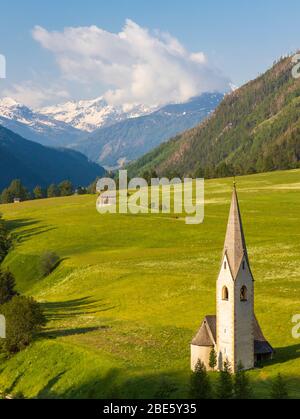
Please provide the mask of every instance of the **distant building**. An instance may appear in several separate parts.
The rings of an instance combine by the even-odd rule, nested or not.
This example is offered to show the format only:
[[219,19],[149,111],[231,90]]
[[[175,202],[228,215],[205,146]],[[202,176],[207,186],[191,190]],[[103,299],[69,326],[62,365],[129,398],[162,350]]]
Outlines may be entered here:
[[14,198],[14,203],[21,203],[21,198]]
[[117,201],[116,194],[103,193],[100,197],[100,206],[102,207],[116,205]]
[[191,366],[194,371],[197,363],[200,359],[209,370],[210,353],[215,350],[217,357],[217,369],[222,370],[225,360],[231,364],[232,372],[236,372],[240,362],[246,370],[254,368],[256,362],[273,358],[274,350],[265,338],[260,327],[254,312],[254,279],[252,274],[246,246],[236,188],[234,188],[220,272],[217,282],[217,316],[206,316],[200,328],[191,345]]

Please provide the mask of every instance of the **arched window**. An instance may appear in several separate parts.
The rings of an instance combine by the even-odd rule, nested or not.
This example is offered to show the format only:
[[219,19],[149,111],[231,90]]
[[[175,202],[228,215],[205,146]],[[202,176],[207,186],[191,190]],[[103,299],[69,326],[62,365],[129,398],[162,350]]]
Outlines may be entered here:
[[224,301],[228,301],[229,299],[229,292],[227,287],[225,287],[227,286],[223,287],[222,294],[222,300]]
[[240,299],[243,303],[244,302],[248,301],[248,291],[246,287],[247,286],[243,286],[241,289]]

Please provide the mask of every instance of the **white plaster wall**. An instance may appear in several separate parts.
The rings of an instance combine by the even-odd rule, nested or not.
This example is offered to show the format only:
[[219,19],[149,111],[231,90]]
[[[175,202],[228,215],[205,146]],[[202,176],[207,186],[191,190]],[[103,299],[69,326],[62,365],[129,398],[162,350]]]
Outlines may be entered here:
[[192,371],[195,371],[195,367],[200,359],[204,364],[206,366],[207,370],[210,370],[209,363],[210,354],[214,346],[210,347],[201,347],[193,345],[191,345],[191,367]]
[[[218,364],[218,368],[222,369],[224,363],[227,359],[233,366],[234,362],[234,284],[227,258],[225,255],[217,283],[217,342]],[[222,292],[225,285],[228,289],[229,293],[229,301],[222,301]],[[227,265],[225,270],[224,264],[225,260]]]
[[[254,367],[254,285],[252,276],[246,261],[245,262],[245,270],[241,267],[235,282],[235,370],[236,370],[239,362],[242,362],[245,369],[250,369]],[[243,286],[246,286],[248,291],[247,302],[240,302],[240,293]]]

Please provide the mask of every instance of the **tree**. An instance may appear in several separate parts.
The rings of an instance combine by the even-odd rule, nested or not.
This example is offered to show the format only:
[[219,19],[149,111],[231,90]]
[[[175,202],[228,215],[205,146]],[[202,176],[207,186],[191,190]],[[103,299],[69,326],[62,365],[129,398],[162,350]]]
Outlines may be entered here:
[[278,374],[272,385],[271,398],[277,400],[284,399],[288,399],[288,393],[287,389],[286,384],[283,379],[281,375],[282,374]]
[[60,258],[59,257],[56,253],[52,252],[46,252],[42,255],[41,262],[41,268],[43,276],[47,276],[50,275],[57,266],[59,262]]
[[74,190],[73,186],[71,182],[67,180],[64,181],[59,184],[60,196],[70,196],[72,195]]
[[22,296],[15,296],[12,300],[2,306],[1,310],[6,319],[6,339],[1,340],[0,343],[2,351],[9,353],[17,353],[29,345],[32,341],[34,336],[46,323],[45,317],[39,304],[34,299]]
[[2,219],[1,214],[0,215],[0,263],[3,261],[7,254],[11,246],[11,240],[8,231],[7,231],[5,223]]
[[218,399],[232,399],[233,395],[233,384],[231,371],[231,367],[229,362],[225,360],[223,370],[221,371],[219,375],[219,379],[217,387],[217,393]]
[[2,191],[1,196],[1,203],[3,204],[12,203],[14,199],[12,194],[8,188],[6,188]]
[[214,348],[212,348],[210,355],[209,362],[209,366],[213,371],[216,368],[217,364],[217,354]]
[[202,400],[211,398],[211,386],[209,377],[205,366],[201,360],[199,360],[194,371],[191,376],[191,386],[190,390],[191,396],[194,399]]
[[97,191],[96,190],[97,185],[99,178],[97,178],[93,183],[88,186],[87,191],[88,194],[92,195],[96,194]]
[[18,295],[18,294],[15,289],[15,279],[13,275],[8,271],[4,271],[0,270],[0,305],[2,305],[10,301],[14,296]]
[[14,199],[17,198],[21,198],[19,199],[24,200],[28,199],[28,193],[27,189],[23,186],[20,180],[17,179],[12,181],[8,189]]
[[47,197],[50,198],[58,197],[60,194],[58,187],[54,184],[52,184],[48,187],[47,192]]
[[41,199],[45,198],[46,193],[45,192],[42,188],[41,186],[36,186],[33,191],[34,198],[37,199]]
[[241,399],[243,400],[250,399],[252,394],[252,390],[250,384],[249,378],[241,362],[238,367],[238,372],[235,374],[234,379],[234,398],[237,399]]

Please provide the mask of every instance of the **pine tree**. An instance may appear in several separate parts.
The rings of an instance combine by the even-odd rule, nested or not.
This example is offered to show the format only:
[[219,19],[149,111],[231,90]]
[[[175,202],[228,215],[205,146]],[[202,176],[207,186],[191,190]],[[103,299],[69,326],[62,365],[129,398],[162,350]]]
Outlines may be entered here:
[[217,395],[218,399],[232,399],[233,395],[233,383],[231,371],[231,366],[229,362],[225,360],[223,370],[220,372],[219,377],[219,381],[217,387]]
[[50,198],[58,197],[60,193],[59,192],[58,188],[55,184],[51,184],[48,188],[47,193],[47,197]]
[[45,192],[42,188],[42,187],[38,185],[34,188],[33,193],[35,199],[41,199],[45,198]]
[[286,384],[283,379],[281,375],[282,374],[278,374],[272,385],[272,387],[271,398],[277,400],[284,399],[288,399],[288,393],[287,389]]
[[191,397],[194,399],[200,400],[209,399],[211,398],[211,386],[210,381],[205,365],[199,360],[194,371],[191,376]]
[[241,362],[238,367],[238,371],[235,375],[234,380],[234,398],[237,399],[241,399],[243,400],[250,399],[252,394],[252,390],[250,384],[249,378]]
[[15,280],[13,275],[9,272],[0,270],[0,305],[4,304],[10,301],[14,296],[18,295],[15,289]]
[[217,354],[214,348],[211,351],[209,361],[209,366],[213,371],[216,368],[217,364]]
[[73,194],[74,190],[72,183],[70,181],[66,180],[66,181],[61,182],[59,186],[60,194],[62,196],[71,196]]

